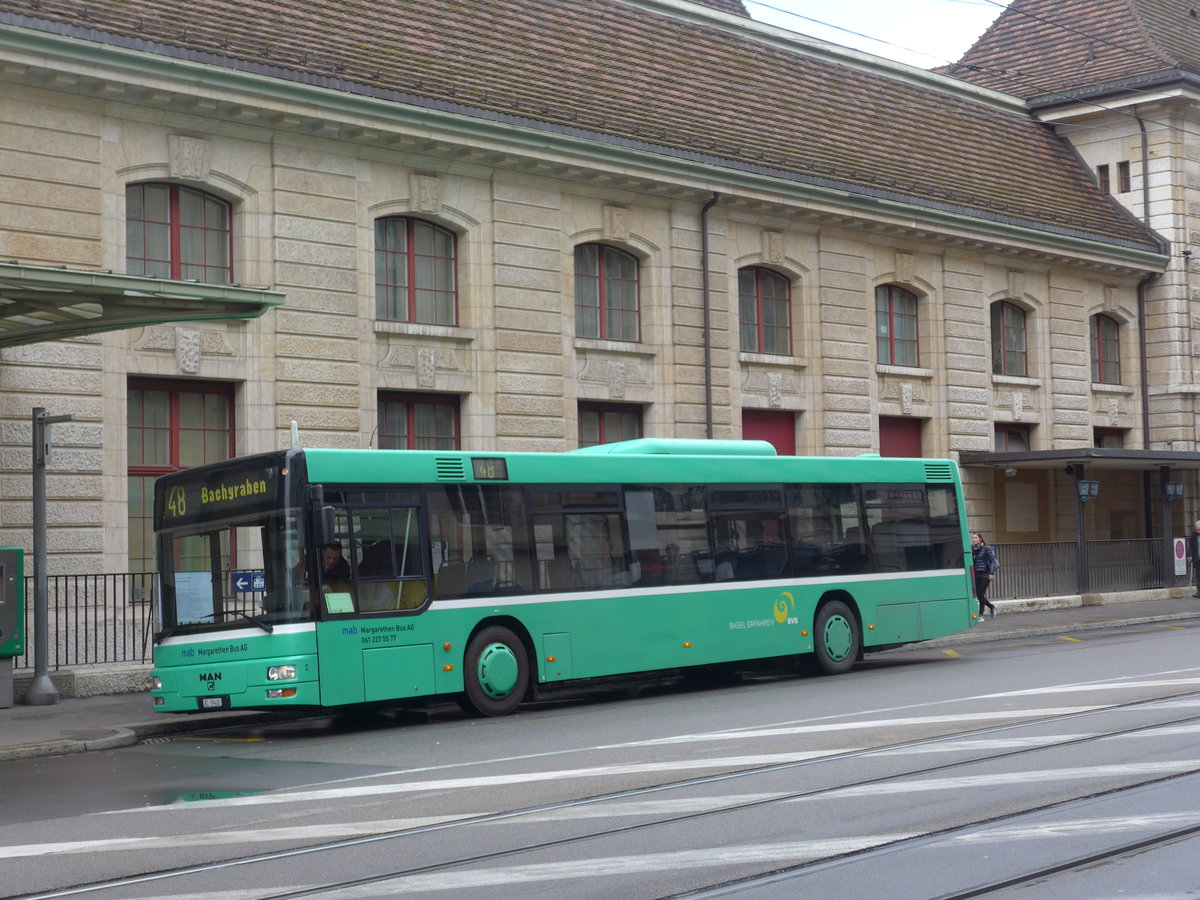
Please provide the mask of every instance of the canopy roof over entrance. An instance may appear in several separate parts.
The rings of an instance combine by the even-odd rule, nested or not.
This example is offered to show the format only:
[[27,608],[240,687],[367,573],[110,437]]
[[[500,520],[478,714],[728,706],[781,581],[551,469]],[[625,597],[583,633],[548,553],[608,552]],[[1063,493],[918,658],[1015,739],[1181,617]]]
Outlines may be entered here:
[[263,288],[206,284],[82,270],[0,263],[0,348],[149,325],[180,321],[256,318],[283,302],[284,294]]
[[1200,453],[1189,451],[1168,451],[1092,448],[1063,450],[998,452],[966,451],[960,453],[960,465],[966,467],[1029,469],[1044,469],[1082,465],[1090,468],[1146,470],[1158,467],[1168,467],[1176,469],[1200,469]]

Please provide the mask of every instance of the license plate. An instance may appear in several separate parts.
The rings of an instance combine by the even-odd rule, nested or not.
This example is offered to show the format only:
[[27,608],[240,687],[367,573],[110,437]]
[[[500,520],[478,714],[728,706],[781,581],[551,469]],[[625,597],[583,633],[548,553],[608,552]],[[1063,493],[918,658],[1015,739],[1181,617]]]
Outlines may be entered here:
[[200,698],[200,707],[203,709],[221,709],[228,706],[228,697],[221,696],[217,697],[204,697]]

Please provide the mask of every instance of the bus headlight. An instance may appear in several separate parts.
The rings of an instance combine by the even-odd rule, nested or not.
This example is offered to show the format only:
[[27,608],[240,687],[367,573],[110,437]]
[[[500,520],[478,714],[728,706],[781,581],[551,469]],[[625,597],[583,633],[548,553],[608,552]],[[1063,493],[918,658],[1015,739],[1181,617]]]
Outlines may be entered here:
[[296,679],[296,667],[293,665],[281,665],[279,666],[272,666],[267,669],[267,679],[272,681]]
[[163,690],[163,684],[161,678],[157,676],[152,676],[152,690]]
[[266,694],[268,699],[287,699],[295,697],[297,693],[297,688],[278,688],[274,689],[267,689]]

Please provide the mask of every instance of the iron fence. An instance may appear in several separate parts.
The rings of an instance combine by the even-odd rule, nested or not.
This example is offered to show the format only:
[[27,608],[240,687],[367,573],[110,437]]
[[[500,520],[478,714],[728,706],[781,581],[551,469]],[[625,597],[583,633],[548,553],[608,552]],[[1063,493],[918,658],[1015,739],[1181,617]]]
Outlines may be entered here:
[[[152,658],[152,639],[155,628],[153,596],[156,574],[136,573],[49,576],[48,581],[48,670],[90,665],[124,663],[148,664]],[[1002,564],[989,596],[995,599],[1016,599],[1080,593],[1082,557],[1074,541],[1033,543],[1009,543],[996,546]],[[1167,548],[1161,539],[1094,541],[1087,543],[1087,589],[1097,593],[1180,586],[1188,584],[1187,575],[1176,576]],[[25,578],[25,654],[13,660],[17,671],[33,669],[33,578]],[[237,594],[228,611],[235,616],[240,611],[252,612],[260,594]]]
[[[115,574],[61,575],[47,577],[48,635],[48,669],[52,671],[73,667],[111,663],[147,663],[151,660],[154,610],[153,595],[156,573],[119,573]],[[34,633],[34,578],[25,577],[25,654],[13,660],[17,671],[33,669]]]
[[1175,575],[1168,545],[1161,539],[1087,541],[1086,556],[1080,555],[1076,541],[1001,544],[996,547],[1001,566],[989,595],[993,599],[1016,599],[1074,594],[1083,592],[1096,593],[1140,590],[1187,585],[1187,575]]

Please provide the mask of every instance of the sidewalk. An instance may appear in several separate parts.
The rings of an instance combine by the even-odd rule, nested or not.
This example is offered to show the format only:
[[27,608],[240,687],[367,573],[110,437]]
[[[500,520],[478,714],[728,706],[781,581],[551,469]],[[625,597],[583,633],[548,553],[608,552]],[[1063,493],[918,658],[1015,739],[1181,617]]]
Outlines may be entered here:
[[[0,710],[0,761],[109,749],[131,745],[149,737],[192,732],[238,724],[251,724],[295,717],[287,713],[227,712],[201,713],[183,716],[153,713],[148,691],[65,700],[50,706],[19,706]],[[1154,592],[1153,598],[1082,606],[1080,597],[997,602],[999,616],[980,623],[965,633],[912,646],[953,646],[1015,638],[1099,630],[1111,626],[1175,621],[1200,618],[1200,598],[1163,596],[1164,592]]]

